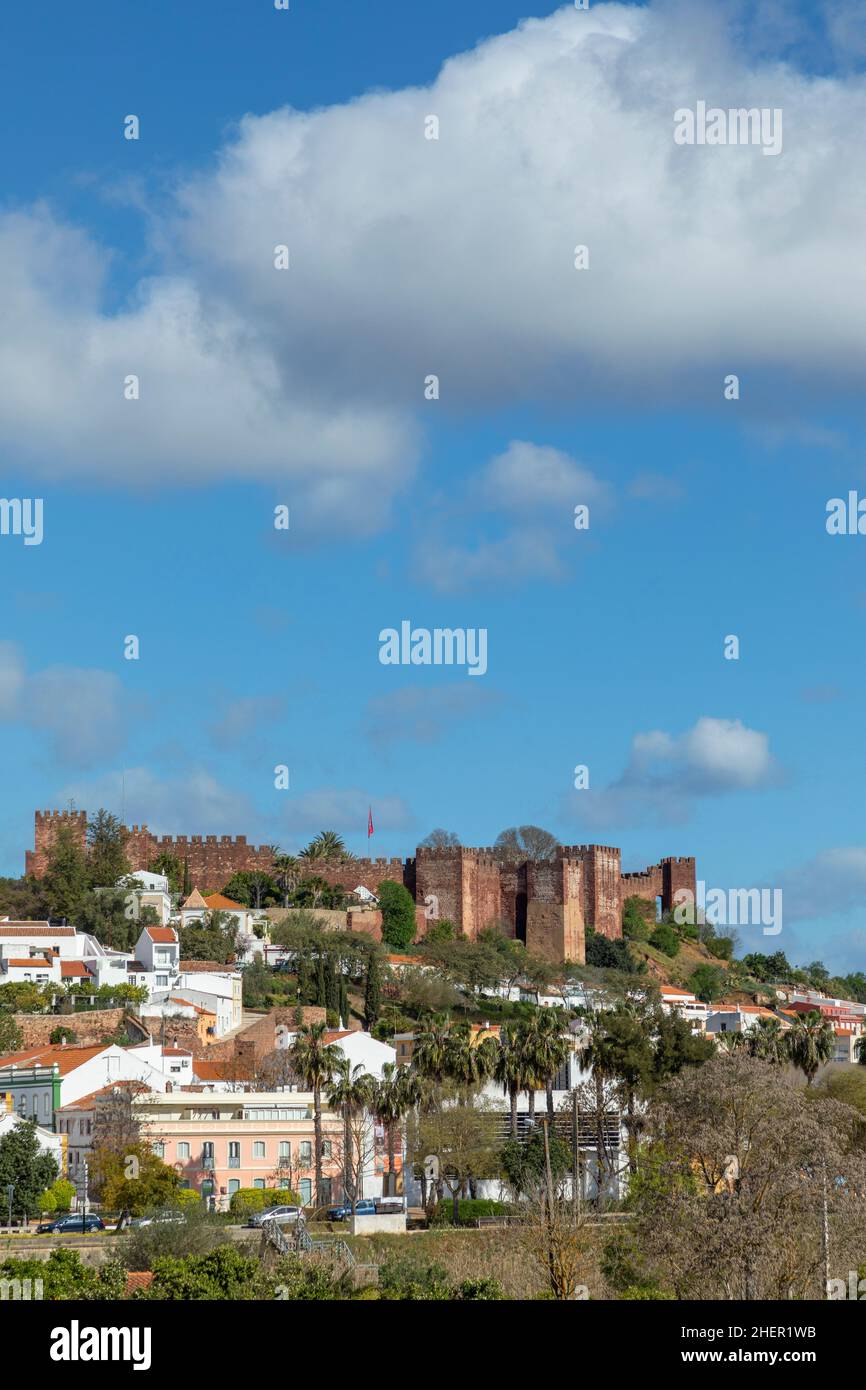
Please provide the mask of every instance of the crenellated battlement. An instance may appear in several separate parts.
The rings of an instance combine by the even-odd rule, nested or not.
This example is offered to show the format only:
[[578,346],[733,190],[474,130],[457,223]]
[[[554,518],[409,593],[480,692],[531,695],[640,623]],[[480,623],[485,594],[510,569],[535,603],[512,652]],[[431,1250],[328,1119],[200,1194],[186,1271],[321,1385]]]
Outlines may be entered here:
[[[417,847],[414,858],[392,857],[302,861],[302,876],[317,876],[350,892],[361,885],[375,894],[383,880],[404,884],[420,907],[439,917],[454,921],[471,940],[486,927],[495,925],[526,942],[530,948],[555,959],[583,960],[585,925],[612,939],[621,936],[623,898],[632,895],[654,901],[660,898],[665,911],[673,908],[677,890],[696,887],[696,863],[693,857],[667,857],[641,871],[621,873],[621,848],[607,844],[558,845],[551,860],[532,861],[505,854],[494,846]],[[203,892],[221,891],[236,872],[273,872],[273,848],[249,844],[245,835],[154,836],[145,823],[128,829],[128,851],[138,869],[148,869],[161,854],[171,854],[182,863],[193,884]],[[26,855],[26,873],[39,877],[44,873],[59,830],[71,829],[86,849],[87,812],[76,810],[36,811],[34,849]]]

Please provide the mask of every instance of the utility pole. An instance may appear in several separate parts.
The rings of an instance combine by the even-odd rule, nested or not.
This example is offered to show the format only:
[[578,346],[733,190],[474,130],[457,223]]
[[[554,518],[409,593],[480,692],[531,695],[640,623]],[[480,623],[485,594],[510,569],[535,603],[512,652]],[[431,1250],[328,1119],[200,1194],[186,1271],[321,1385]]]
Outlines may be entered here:
[[550,1155],[549,1134],[549,1117],[545,1116],[542,1122],[543,1126],[543,1134],[546,1178],[549,1218],[552,1222],[554,1213],[554,1189]]
[[829,1294],[830,1269],[829,1222],[827,1188],[827,1171],[826,1158],[823,1158],[822,1166],[822,1247],[824,1270],[825,1275],[823,1297],[827,1298]]
[[572,1205],[579,1216],[581,1204],[580,1173],[579,1120],[579,1106],[577,1088],[572,1091],[572,1135],[573,1157],[572,1180]]

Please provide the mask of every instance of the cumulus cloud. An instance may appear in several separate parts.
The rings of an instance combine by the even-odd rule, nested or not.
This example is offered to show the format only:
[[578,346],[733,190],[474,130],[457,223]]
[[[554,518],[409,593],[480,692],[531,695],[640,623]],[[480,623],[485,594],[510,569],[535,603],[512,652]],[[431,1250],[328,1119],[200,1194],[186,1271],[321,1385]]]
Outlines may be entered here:
[[120,679],[111,672],[57,665],[28,675],[22,653],[13,643],[3,641],[0,645],[0,721],[29,728],[48,742],[48,751],[58,764],[79,767],[93,766],[112,758],[125,743],[128,715],[127,700]]
[[861,908],[866,892],[866,846],[827,849],[802,865],[779,876],[779,884],[783,892],[786,919],[794,921],[844,914]]
[[780,778],[780,769],[770,752],[768,736],[735,720],[703,716],[687,731],[677,736],[661,731],[642,732],[633,737],[628,763],[620,777],[604,789],[588,789],[571,794],[563,810],[570,818],[598,827],[646,824],[659,819],[673,823],[687,820],[695,800],[741,791],[752,791],[774,785]]
[[438,742],[449,728],[458,722],[488,712],[501,698],[495,693],[463,685],[430,687],[410,686],[373,699],[369,702],[365,715],[364,730],[371,742],[380,747],[403,740],[427,744]]
[[[514,440],[469,480],[458,498],[449,497],[447,518],[428,520],[413,557],[416,577],[445,593],[480,584],[511,584],[534,578],[560,580],[569,573],[566,547],[574,544],[574,508],[579,504],[590,505],[593,515],[610,507],[613,495],[607,483],[563,450],[523,440]],[[477,539],[453,539],[454,520],[463,512],[476,522],[484,513],[502,533]]]
[[221,784],[207,768],[195,765],[177,776],[161,777],[148,768],[139,766],[111,773],[101,777],[68,783],[61,793],[61,803],[72,797],[79,806],[90,808],[105,806],[124,818],[126,824],[147,824],[154,834],[220,834],[253,833],[260,820],[247,797]]
[[[370,529],[381,523],[416,463],[423,380],[432,371],[442,380],[437,412],[503,403],[677,396],[723,363],[860,389],[866,360],[858,307],[866,290],[866,204],[849,196],[866,106],[863,74],[816,75],[750,54],[709,5],[595,5],[582,13],[570,5],[453,57],[429,86],[370,94],[340,106],[244,117],[210,169],[179,184],[169,209],[151,213],[156,270],[120,308],[106,306],[109,253],[44,207],[10,213],[0,221],[0,292],[5,306],[0,350],[0,442],[23,463],[44,473],[161,484],[246,477],[294,484],[293,524]],[[780,107],[784,113],[784,151],[767,159],[757,147],[683,147],[673,144],[673,111],[701,99],[724,106]],[[853,11],[843,6],[834,25],[837,41],[846,41]],[[141,400],[123,400],[123,379],[140,375]],[[574,245],[590,247],[590,270],[573,269]],[[274,270],[274,247],[289,245],[291,269]],[[425,116],[439,116],[440,139],[423,139]],[[497,573],[502,559],[495,553],[476,562]]]

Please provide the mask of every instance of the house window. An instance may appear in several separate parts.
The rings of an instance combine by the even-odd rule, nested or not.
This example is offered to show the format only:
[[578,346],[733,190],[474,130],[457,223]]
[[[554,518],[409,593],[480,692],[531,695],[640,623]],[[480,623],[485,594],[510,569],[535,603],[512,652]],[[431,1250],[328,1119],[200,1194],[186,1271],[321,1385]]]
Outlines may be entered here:
[[302,1165],[309,1166],[312,1160],[312,1145],[310,1141],[302,1141],[300,1144],[300,1161]]
[[34,1118],[38,1116],[38,1095],[34,1094],[32,1098],[32,1114]]
[[236,1141],[231,1141],[228,1147],[228,1166],[235,1168],[240,1167],[240,1143]]
[[239,1190],[240,1184],[240,1180],[235,1178],[229,1180],[228,1185],[228,1194],[231,1196]]
[[190,1144],[185,1141],[180,1141],[177,1146],[177,1155],[179,1160],[187,1160],[190,1156]]
[[154,1154],[159,1158],[163,1159],[165,1155],[165,1144],[161,1141],[156,1141],[152,1146]]
[[264,1159],[266,1155],[266,1147],[264,1142],[260,1141],[255,1141],[253,1148],[253,1154],[254,1158]]
[[290,1141],[279,1141],[279,1161],[281,1165],[290,1163],[291,1159],[291,1145]]
[[156,975],[156,987],[167,987],[168,983],[168,975]]
[[332,1141],[323,1141],[322,1146],[322,1157],[325,1159],[330,1159],[332,1155]]
[[332,1183],[330,1178],[323,1178],[321,1187],[321,1191],[319,1199],[321,1203],[327,1205],[331,1203],[332,1197]]
[[265,1179],[254,1179],[253,1186],[255,1189],[262,1190],[265,1188]]
[[312,1197],[312,1183],[310,1179],[306,1178],[300,1180],[299,1189],[299,1193],[302,1205],[308,1205]]

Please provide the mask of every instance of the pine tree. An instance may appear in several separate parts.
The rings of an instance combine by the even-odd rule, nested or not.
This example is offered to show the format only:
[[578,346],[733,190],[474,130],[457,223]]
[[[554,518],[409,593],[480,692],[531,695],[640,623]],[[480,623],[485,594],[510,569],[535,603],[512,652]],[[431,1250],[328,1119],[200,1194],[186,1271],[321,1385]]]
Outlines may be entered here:
[[379,956],[375,950],[371,950],[368,963],[366,980],[364,1004],[365,1026],[369,1032],[379,1018],[381,986]]
[[70,828],[64,826],[59,829],[49,854],[48,866],[42,881],[42,887],[51,917],[75,918],[88,888],[88,867],[84,851]]
[[101,808],[87,825],[87,832],[89,877],[91,887],[114,887],[119,880],[131,872],[125,849],[128,834],[117,816]]
[[339,989],[332,959],[328,957],[325,964],[325,1006],[328,1012],[338,1013],[340,1000]]
[[315,1002],[317,1006],[327,1008],[327,985],[326,981],[324,957],[320,952],[317,957],[316,972],[316,997]]

